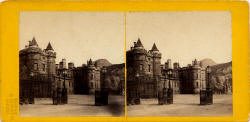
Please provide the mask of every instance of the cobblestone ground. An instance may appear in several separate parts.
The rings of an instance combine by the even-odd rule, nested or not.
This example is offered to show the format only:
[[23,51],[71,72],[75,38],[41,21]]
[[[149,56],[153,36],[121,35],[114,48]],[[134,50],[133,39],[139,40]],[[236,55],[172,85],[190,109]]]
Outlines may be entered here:
[[199,105],[200,101],[200,99],[199,95],[179,95],[181,94],[175,95],[174,93],[174,104],[168,105],[158,105],[158,103],[157,99],[141,99],[141,104],[139,105],[131,105],[127,107],[128,113],[127,113],[129,117],[152,116],[231,116],[233,115],[232,104],[232,95],[214,95],[214,104],[212,105]]
[[94,106],[94,96],[92,95],[69,95],[68,98],[68,104],[64,105],[52,105],[52,99],[46,98],[48,99],[42,99],[36,98],[35,100],[35,104],[21,105],[20,106],[20,116],[25,117],[67,117],[88,116],[125,116],[125,96],[109,96],[109,105],[105,106]]

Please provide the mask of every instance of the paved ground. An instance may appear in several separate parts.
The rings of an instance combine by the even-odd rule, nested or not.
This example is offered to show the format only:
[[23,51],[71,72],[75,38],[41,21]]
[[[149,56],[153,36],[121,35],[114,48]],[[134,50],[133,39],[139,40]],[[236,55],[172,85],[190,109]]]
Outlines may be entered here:
[[24,105],[20,105],[20,116],[27,117],[65,117],[90,116],[125,116],[125,97],[123,96],[109,96],[109,105],[107,106],[94,106],[94,96],[92,95],[69,95],[68,104],[64,105],[52,105],[52,99],[35,99],[35,104]]
[[[36,104],[30,105],[32,104],[26,105],[20,105],[20,116],[27,117],[71,117],[76,116],[74,117],[81,116],[124,116],[125,114],[124,96],[109,96],[109,106],[94,106],[94,96],[82,95],[69,95],[69,104],[63,105],[52,105],[52,99],[35,99]],[[207,105],[203,106],[199,105],[199,95],[174,95],[174,104],[168,105],[158,105],[157,99],[141,99],[141,105],[128,106],[128,116],[187,116],[232,116],[232,95],[214,95],[214,105]]]
[[182,95],[178,94],[180,95],[174,95],[174,104],[168,105],[158,105],[158,103],[157,99],[141,99],[141,105],[131,105],[127,107],[128,111],[127,115],[131,117],[148,116],[232,116],[233,113],[232,108],[232,95],[214,95],[214,104],[212,105],[199,105],[200,101],[199,102],[200,98],[199,95]]

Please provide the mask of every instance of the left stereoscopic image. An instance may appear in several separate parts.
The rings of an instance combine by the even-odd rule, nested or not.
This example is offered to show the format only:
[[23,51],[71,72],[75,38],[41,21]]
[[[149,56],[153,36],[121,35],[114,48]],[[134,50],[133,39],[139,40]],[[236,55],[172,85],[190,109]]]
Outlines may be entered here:
[[20,12],[19,21],[19,105],[20,117],[61,117],[84,116],[125,116],[125,46],[125,25],[124,13],[120,12],[32,12]]

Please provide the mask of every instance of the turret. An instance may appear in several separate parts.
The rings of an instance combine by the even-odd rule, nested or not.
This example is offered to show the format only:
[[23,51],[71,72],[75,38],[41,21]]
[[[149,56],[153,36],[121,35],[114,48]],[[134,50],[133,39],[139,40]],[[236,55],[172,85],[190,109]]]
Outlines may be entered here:
[[134,42],[134,47],[135,49],[138,48],[142,48],[140,49],[144,48],[140,39],[139,37],[137,41],[138,42]]
[[161,63],[161,54],[156,46],[156,44],[154,43],[151,50],[149,51],[152,55],[153,63],[152,62],[153,66],[153,75],[156,76],[160,76],[161,74],[161,65],[160,67]]
[[68,69],[73,69],[74,67],[74,63],[73,62],[69,62],[68,65]]
[[196,65],[198,65],[198,62],[196,58],[193,62],[194,67]]
[[62,60],[59,64],[59,69],[66,69],[67,68],[66,65],[66,59],[62,59]]
[[88,92],[89,94],[93,94],[95,90],[96,78],[97,78],[95,72],[95,67],[93,62],[91,58],[88,62],[87,60],[87,75],[88,79],[87,77],[88,81],[88,85],[89,91]]
[[146,59],[147,51],[145,50],[141,41],[139,37],[137,41],[138,42],[134,42],[134,47],[130,49],[133,49],[131,50],[127,53],[127,59],[128,59],[127,61],[132,63],[127,63],[130,65],[127,67],[132,67],[134,72],[137,72],[133,74],[140,73],[144,74],[147,70],[146,67],[147,66]]
[[177,62],[175,62],[174,65],[174,69],[179,69],[180,68],[180,64]]
[[55,64],[56,54],[53,49],[50,43],[51,42],[49,42],[46,49],[45,50],[47,57],[47,73],[50,75],[55,75],[56,73],[56,68]]
[[192,71],[192,77],[193,81],[194,93],[199,93],[200,91],[200,86],[201,82],[200,77],[200,70],[201,70],[197,60],[196,58],[193,62]]
[[91,60],[87,61],[87,67],[90,69],[94,69],[95,67],[93,62],[91,58],[89,59]]
[[37,74],[45,74],[46,72],[46,60],[47,60],[45,55],[41,48],[39,48],[36,40],[34,36],[32,40],[33,41],[29,41],[29,44],[25,46],[25,49],[19,51],[19,57],[20,73],[22,73],[22,75],[27,74],[25,75],[30,76],[31,72]]
[[171,59],[168,59],[166,63],[165,61],[165,69],[172,69],[172,64]]
[[36,40],[34,36],[32,40],[33,41],[29,41],[29,47],[38,47],[37,41]]

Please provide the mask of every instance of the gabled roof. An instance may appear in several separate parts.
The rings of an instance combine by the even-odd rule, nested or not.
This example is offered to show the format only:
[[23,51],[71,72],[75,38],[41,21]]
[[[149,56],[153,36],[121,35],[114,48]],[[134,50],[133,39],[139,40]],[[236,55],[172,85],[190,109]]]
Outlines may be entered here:
[[150,50],[155,51],[159,51],[158,48],[157,48],[155,43],[154,42],[152,49]]
[[50,42],[49,42],[46,49],[44,50],[53,50],[53,49]]

